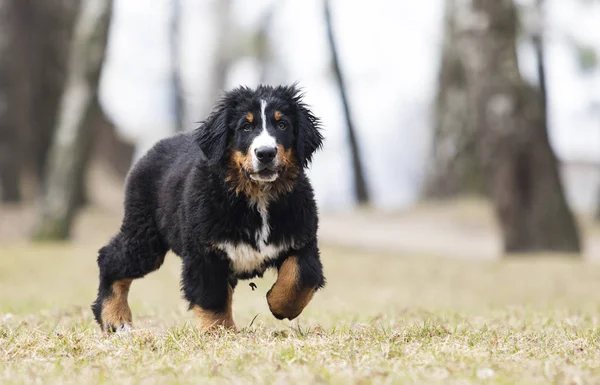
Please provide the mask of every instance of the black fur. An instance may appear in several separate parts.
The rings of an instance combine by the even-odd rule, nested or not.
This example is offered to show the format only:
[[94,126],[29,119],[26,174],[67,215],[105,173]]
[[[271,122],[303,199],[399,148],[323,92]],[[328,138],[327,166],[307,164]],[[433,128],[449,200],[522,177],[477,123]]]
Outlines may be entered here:
[[208,165],[214,165],[221,161],[226,149],[227,141],[227,133],[228,129],[227,124],[227,98],[225,98],[217,107],[215,111],[209,116],[203,127],[197,130],[197,135],[196,139],[202,151]]
[[[117,280],[141,278],[160,267],[169,249],[183,259],[182,285],[183,296],[193,305],[216,311],[223,311],[227,301],[228,281],[234,288],[238,279],[247,279],[262,275],[267,268],[278,268],[288,256],[297,256],[300,274],[298,286],[320,288],[325,284],[317,244],[317,211],[312,188],[303,170],[311,162],[313,154],[322,144],[319,121],[302,102],[302,97],[295,86],[283,87],[260,86],[255,90],[242,87],[226,93],[205,122],[194,132],[182,134],[160,141],[132,168],[126,182],[125,213],[120,230],[98,254],[100,281],[97,300],[92,306],[96,320],[102,325],[101,315],[103,301],[112,294],[111,285]],[[229,160],[234,150],[247,155],[249,146],[263,124],[267,124],[270,131],[284,149],[291,151],[298,167],[289,183],[290,189],[268,197],[268,218],[270,230],[267,244],[289,245],[276,256],[265,261],[253,271],[234,271],[228,254],[214,245],[226,242],[234,244],[245,243],[256,250],[260,248],[255,235],[262,225],[262,218],[251,196],[227,182]],[[261,99],[267,103],[268,123],[263,123],[260,114]],[[272,118],[274,110],[281,111],[282,118],[276,121]],[[246,117],[249,111],[253,113],[254,120],[251,125]]]

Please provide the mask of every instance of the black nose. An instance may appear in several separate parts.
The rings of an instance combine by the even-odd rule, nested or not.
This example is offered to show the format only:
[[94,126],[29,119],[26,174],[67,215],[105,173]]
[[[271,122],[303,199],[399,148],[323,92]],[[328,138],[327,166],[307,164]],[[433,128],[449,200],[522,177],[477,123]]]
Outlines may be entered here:
[[260,163],[267,164],[271,162],[275,157],[277,153],[277,149],[276,148],[268,147],[261,147],[255,150],[255,152],[256,156],[260,162]]

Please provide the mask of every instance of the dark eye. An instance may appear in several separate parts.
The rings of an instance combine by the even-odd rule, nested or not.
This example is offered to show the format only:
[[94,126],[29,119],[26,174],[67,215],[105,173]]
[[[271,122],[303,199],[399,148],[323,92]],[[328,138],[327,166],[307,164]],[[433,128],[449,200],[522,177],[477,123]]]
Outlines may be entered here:
[[281,121],[277,124],[278,129],[283,130],[285,130],[287,128],[287,124],[285,122]]
[[252,131],[252,127],[253,128],[251,124],[249,123],[245,123],[244,125],[243,123],[242,129],[245,131]]

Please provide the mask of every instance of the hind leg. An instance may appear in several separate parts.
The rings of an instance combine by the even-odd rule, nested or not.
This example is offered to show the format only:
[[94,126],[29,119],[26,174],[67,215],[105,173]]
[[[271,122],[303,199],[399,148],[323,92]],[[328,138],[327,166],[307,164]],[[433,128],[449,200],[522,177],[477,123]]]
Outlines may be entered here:
[[167,249],[157,237],[137,237],[120,233],[99,251],[98,264],[100,272],[100,279],[97,300],[91,305],[96,320],[104,332],[111,332],[130,329],[132,321],[132,314],[128,304],[128,295],[130,286],[133,280],[140,278],[157,269],[162,265]]

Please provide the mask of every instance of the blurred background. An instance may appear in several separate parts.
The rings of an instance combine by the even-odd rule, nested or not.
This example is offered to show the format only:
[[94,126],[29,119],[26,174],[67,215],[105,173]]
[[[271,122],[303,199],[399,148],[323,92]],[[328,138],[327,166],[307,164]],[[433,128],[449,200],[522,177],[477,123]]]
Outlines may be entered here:
[[321,210],[321,242],[372,250],[433,253],[464,258],[496,259],[506,254],[547,252],[594,258],[600,251],[600,233],[596,230],[600,195],[600,2],[592,0],[450,0],[349,2],[341,0],[272,1],[210,0],[0,0],[0,243],[23,245],[42,240],[81,242],[98,249],[118,228],[122,213],[123,181],[132,163],[161,138],[198,127],[222,91],[241,85],[298,83],[306,92],[306,100],[323,122],[326,141],[309,172]]

